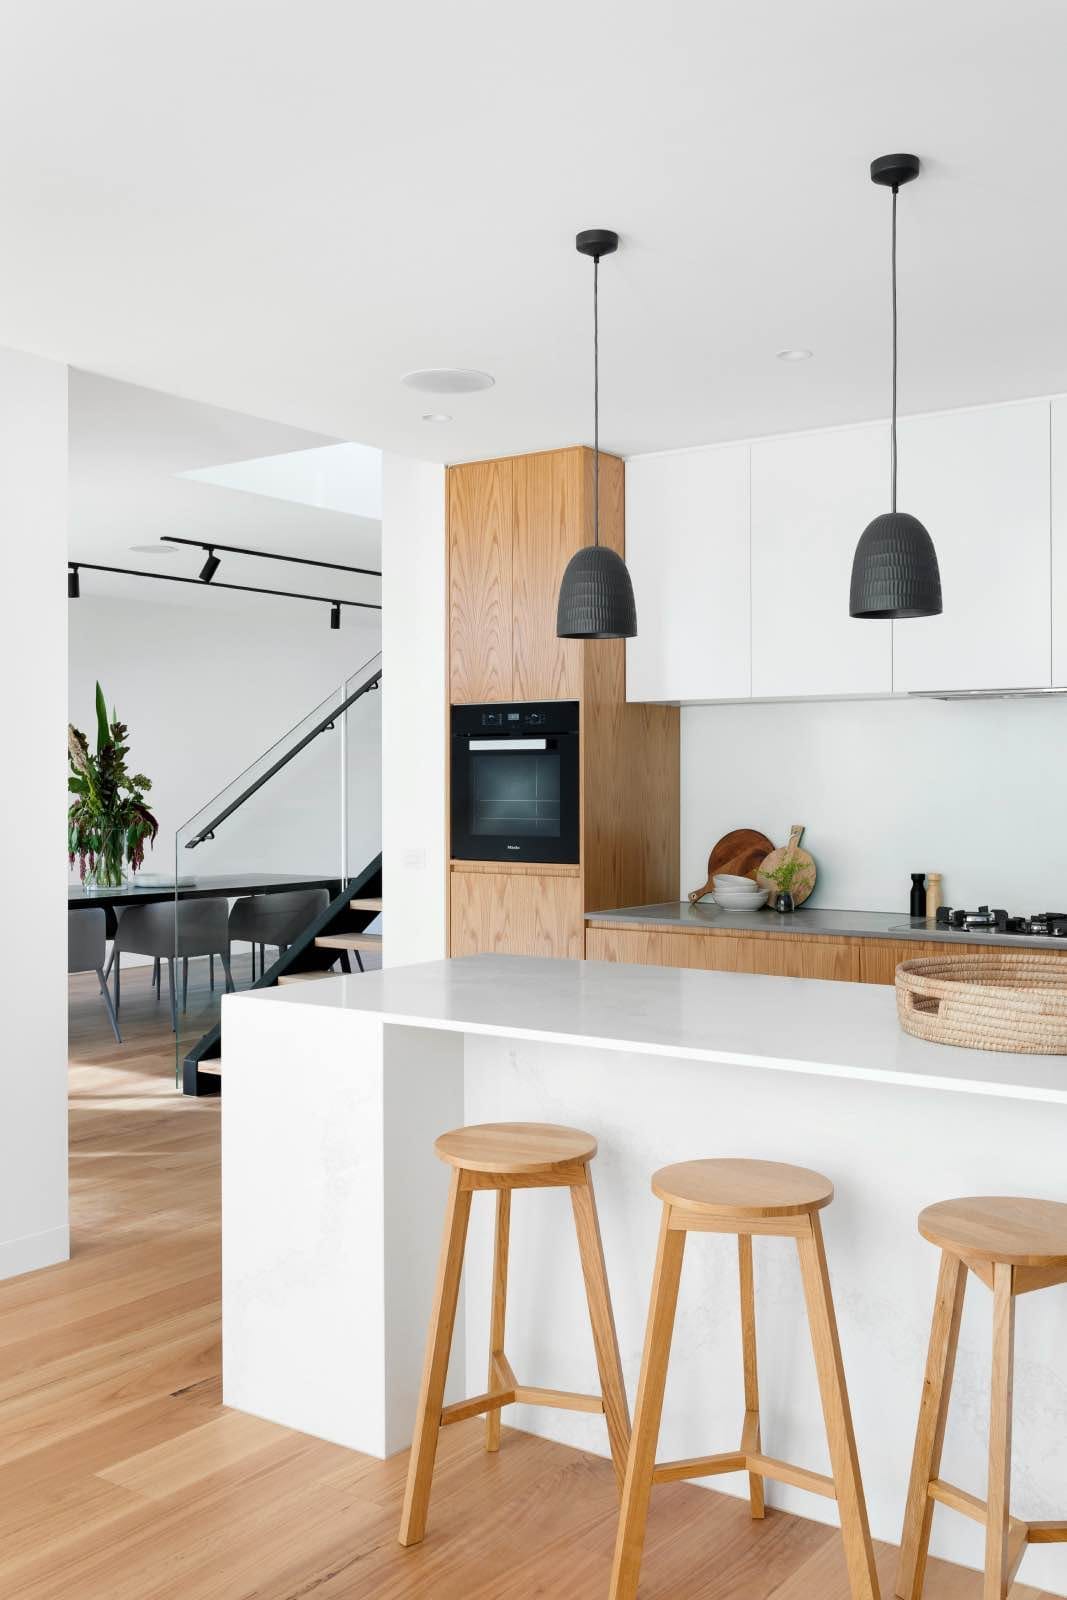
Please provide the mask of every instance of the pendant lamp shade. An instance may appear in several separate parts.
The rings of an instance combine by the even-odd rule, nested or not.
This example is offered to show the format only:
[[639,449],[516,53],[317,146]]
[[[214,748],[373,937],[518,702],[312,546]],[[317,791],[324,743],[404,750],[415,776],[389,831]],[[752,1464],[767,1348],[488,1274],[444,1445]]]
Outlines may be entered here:
[[632,584],[626,564],[615,551],[605,546],[595,545],[582,548],[569,560],[560,588],[557,617],[557,636],[561,638],[584,639],[630,638],[636,635],[636,610]]
[[599,542],[599,380],[598,273],[600,258],[618,249],[618,235],[610,230],[590,229],[576,235],[576,250],[593,259],[594,363],[594,447],[593,502],[594,543],[577,551],[567,564],[560,587],[557,612],[557,636],[561,638],[603,640],[635,637],[637,632],[635,602],[631,579],[624,561],[617,553]]
[[889,512],[876,517],[862,534],[854,556],[850,596],[850,616],[872,619],[903,619],[936,615],[942,612],[941,583],[938,562],[932,539],[923,524],[915,517],[903,512]]
[[939,615],[942,611],[941,581],[937,556],[930,534],[915,516],[897,510],[897,369],[898,361],[896,223],[898,187],[917,178],[921,164],[915,155],[901,154],[882,157],[871,163],[871,181],[892,189],[891,274],[892,332],[891,511],[875,518],[864,531],[855,550],[850,587],[850,616],[867,619],[906,619]]

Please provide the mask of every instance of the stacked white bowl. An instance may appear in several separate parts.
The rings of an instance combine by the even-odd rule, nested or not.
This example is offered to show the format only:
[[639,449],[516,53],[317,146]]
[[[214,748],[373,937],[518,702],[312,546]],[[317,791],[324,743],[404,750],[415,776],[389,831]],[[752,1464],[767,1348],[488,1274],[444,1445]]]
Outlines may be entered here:
[[765,905],[770,894],[750,878],[727,874],[718,874],[713,877],[714,899],[717,904],[724,909],[735,910],[758,910]]

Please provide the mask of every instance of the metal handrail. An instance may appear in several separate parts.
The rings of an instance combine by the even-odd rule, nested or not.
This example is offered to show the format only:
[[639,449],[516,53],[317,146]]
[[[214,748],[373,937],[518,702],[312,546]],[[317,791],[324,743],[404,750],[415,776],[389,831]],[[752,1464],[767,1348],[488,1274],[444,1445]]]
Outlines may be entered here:
[[215,829],[225,821],[321,733],[334,727],[336,720],[365,694],[379,687],[383,671],[379,665],[374,673],[353,691],[344,701],[304,735],[300,740],[221,811],[185,845],[188,850],[214,837]]

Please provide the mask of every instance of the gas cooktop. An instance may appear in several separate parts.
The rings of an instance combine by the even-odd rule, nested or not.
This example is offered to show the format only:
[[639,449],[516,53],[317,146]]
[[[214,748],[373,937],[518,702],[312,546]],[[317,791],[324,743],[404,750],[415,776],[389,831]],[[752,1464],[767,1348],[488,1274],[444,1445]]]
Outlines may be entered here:
[[1027,917],[1010,916],[1005,910],[982,905],[975,911],[945,907],[938,908],[935,921],[939,928],[978,934],[985,932],[1059,938],[1067,939],[1067,913],[1042,913]]

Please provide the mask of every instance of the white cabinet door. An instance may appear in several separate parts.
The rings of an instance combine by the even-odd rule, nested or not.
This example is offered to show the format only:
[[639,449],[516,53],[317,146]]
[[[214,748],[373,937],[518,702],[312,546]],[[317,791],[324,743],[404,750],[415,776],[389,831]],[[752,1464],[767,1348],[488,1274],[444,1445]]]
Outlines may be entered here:
[[889,427],[877,425],[769,440],[752,445],[753,695],[757,697],[885,695],[892,690],[892,636],[890,623],[849,617],[849,589],[854,548],[870,520],[888,507]]
[[726,446],[630,459],[626,468],[626,558],[635,589],[638,634],[627,645],[627,699],[633,701],[741,699],[750,695],[749,453],[747,446]]
[[1052,547],[1051,577],[1052,591],[1052,683],[1059,687],[1067,687],[1067,400],[1058,399],[1052,402],[1051,425],[1052,468],[1051,475]]
[[893,622],[895,691],[1046,687],[1051,683],[1050,489],[1050,402],[1035,402],[903,420],[899,429],[900,473],[899,509],[917,516],[932,536],[941,571],[944,610],[942,616]]

